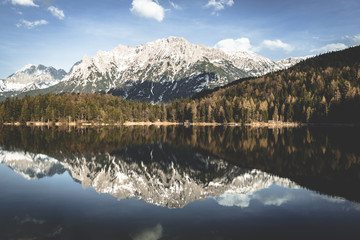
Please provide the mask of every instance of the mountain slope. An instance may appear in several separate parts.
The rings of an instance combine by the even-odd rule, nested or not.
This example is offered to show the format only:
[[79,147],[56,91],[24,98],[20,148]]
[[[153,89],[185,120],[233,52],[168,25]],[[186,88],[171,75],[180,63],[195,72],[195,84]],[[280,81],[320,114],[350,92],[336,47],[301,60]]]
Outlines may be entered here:
[[276,63],[264,57],[252,53],[242,52],[226,53],[219,49],[209,48],[202,45],[193,44],[182,38],[176,37],[170,37],[135,47],[123,46],[121,45],[110,51],[100,51],[93,57],[86,57],[79,63],[73,67],[71,73],[58,84],[42,91],[39,93],[81,93],[108,92],[114,95],[121,96],[125,98],[155,102],[168,101],[176,98],[192,96],[205,89],[211,89],[219,86],[223,86],[237,79],[253,76],[258,76],[285,68],[302,60],[301,57],[285,63]]

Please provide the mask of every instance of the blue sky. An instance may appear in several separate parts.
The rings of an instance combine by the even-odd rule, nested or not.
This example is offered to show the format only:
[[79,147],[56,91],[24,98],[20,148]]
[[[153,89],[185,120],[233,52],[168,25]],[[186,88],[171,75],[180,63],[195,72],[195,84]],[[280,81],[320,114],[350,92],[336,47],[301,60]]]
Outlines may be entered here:
[[173,36],[183,37],[193,43],[230,50],[242,50],[254,52],[274,60],[278,60],[291,56],[306,56],[360,44],[360,0],[286,0],[170,0],[59,0],[0,0],[0,78],[5,78],[28,63],[41,64],[67,70],[77,61],[82,59],[84,55],[93,56],[99,50],[111,50],[120,44],[134,46],[158,39]]

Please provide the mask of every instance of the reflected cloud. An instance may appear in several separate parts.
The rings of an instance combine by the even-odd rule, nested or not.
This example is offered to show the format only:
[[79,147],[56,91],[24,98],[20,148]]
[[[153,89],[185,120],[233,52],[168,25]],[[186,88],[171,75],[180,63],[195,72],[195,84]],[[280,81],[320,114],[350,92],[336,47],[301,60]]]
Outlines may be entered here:
[[29,223],[39,225],[45,224],[46,222],[45,220],[33,218],[33,217],[27,215],[23,217],[17,217],[19,216],[14,217],[15,222],[16,222],[20,225],[26,224]]
[[354,210],[359,211],[360,211],[360,204],[356,203],[353,203],[352,206]]
[[[321,195],[320,194],[321,198],[322,198],[330,202],[335,203],[342,203],[347,201],[344,198],[331,196]],[[319,195],[314,193],[313,192],[313,196],[316,197]]]
[[55,228],[48,236],[50,237],[54,237],[61,234],[63,230],[64,229],[60,226],[59,226],[55,227]]
[[294,199],[295,198],[294,194],[293,196],[289,190],[288,192],[289,189],[284,188],[282,191],[278,192],[274,192],[270,190],[268,191],[261,191],[254,193],[253,198],[259,201],[265,205],[268,206],[272,205],[275,206],[280,206]]
[[226,192],[220,196],[214,198],[218,203],[219,205],[226,206],[235,206],[243,208],[249,207],[251,201],[254,200],[258,201],[266,206],[280,206],[296,198],[291,193],[288,188],[282,187],[280,191],[273,191],[269,188],[263,189],[258,191],[245,194],[241,194]]
[[144,229],[137,233],[130,237],[134,240],[157,240],[161,238],[163,233],[163,228],[161,224],[158,224],[154,227]]
[[228,193],[224,193],[224,194],[218,197],[215,197],[215,199],[219,204],[219,205],[231,207],[231,206],[235,206],[243,208],[245,208],[249,206],[251,198],[252,197],[251,194],[238,194]]
[[[332,196],[320,195],[320,197],[325,200],[332,203],[339,204],[343,204],[345,210],[351,210],[360,211],[360,203],[350,202],[348,206],[346,203],[349,202],[345,199],[340,197]],[[318,197],[319,195],[317,195],[314,193],[313,192],[313,197]]]

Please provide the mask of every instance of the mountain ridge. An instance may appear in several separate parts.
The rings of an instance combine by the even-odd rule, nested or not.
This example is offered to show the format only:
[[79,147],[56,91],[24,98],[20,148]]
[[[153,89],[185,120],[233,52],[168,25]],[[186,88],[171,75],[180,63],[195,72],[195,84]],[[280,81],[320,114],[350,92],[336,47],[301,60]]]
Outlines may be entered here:
[[41,64],[28,64],[6,78],[7,79],[0,80],[0,94],[3,96],[14,96],[24,92],[41,89],[45,89],[58,83],[67,75],[66,71],[62,69],[56,69],[53,67],[48,67]]
[[175,98],[190,97],[203,90],[222,86],[241,78],[261,75],[286,68],[300,62],[304,58],[290,58],[275,62],[254,53],[242,52],[235,52],[229,53],[217,48],[208,48],[203,45],[193,44],[181,37],[170,37],[134,47],[120,45],[109,51],[98,51],[94,57],[85,57],[80,61],[74,64],[70,71],[56,84],[50,85],[46,88],[23,89],[21,96],[53,93],[57,94],[66,93],[91,93],[95,92],[102,93],[108,93],[130,99],[157,102],[166,102]]

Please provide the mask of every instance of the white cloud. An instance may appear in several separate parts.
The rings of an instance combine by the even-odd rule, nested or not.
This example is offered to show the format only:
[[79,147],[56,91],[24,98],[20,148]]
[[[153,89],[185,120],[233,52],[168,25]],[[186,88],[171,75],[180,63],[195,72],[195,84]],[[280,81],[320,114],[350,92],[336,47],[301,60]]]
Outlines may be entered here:
[[161,7],[157,1],[155,2],[151,0],[133,0],[132,3],[132,8],[129,10],[134,14],[143,17],[148,18],[152,18],[160,22],[163,20],[164,16],[164,9],[162,6]]
[[231,7],[234,3],[234,1],[232,0],[209,0],[209,2],[204,6],[208,8],[213,8],[214,11],[218,11],[222,10],[227,6]]
[[33,0],[11,0],[11,3],[14,5],[29,6],[35,7],[39,7],[39,6],[35,4]]
[[25,28],[31,29],[37,26],[48,24],[49,23],[45,20],[39,20],[31,22],[32,21],[23,20],[19,20],[21,21],[17,24],[16,25],[18,28],[23,27],[27,27]]
[[48,7],[48,11],[50,11],[52,15],[56,17],[61,20],[62,19],[65,17],[63,10],[61,10],[53,6],[49,6],[51,7]]
[[239,38],[237,39],[225,39],[218,42],[215,46],[215,48],[219,48],[226,52],[243,51],[252,52],[253,48],[251,45],[250,40],[247,38]]
[[334,44],[329,44],[324,46],[320,48],[311,50],[310,52],[317,52],[324,53],[333,51],[337,51],[342,50],[348,47],[348,46],[342,43],[332,43]]
[[169,1],[170,5],[175,9],[177,10],[181,10],[182,8],[177,4],[171,1]]
[[352,46],[355,46],[360,45],[360,34],[356,35],[355,35],[351,37],[347,37],[350,39],[350,44],[351,42]]
[[276,50],[281,49],[287,51],[285,52],[290,52],[294,50],[294,47],[289,44],[282,42],[282,41],[278,39],[276,40],[264,40],[261,45],[259,51],[262,48],[266,48],[272,50]]
[[258,52],[265,48],[267,49],[274,50],[285,50],[286,52],[290,52],[294,50],[294,47],[289,44],[285,43],[280,40],[264,40],[259,46],[255,46],[251,45],[250,40],[247,38],[239,38],[237,39],[225,39],[218,42],[215,46],[215,48],[219,48],[227,52],[241,51],[252,52]]

